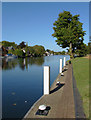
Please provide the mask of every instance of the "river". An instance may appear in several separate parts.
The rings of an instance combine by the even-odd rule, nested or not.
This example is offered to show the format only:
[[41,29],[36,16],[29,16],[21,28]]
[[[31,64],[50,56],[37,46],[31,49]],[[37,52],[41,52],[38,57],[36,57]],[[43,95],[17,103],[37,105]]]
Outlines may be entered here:
[[48,66],[50,66],[50,85],[52,85],[52,84],[56,78],[59,72],[59,64],[60,58],[64,59],[64,56],[65,56],[67,61],[68,60],[71,58],[67,55],[54,55],[55,56],[49,56],[37,58],[26,58],[8,59],[2,59],[2,112],[3,118],[22,118],[31,107],[43,94],[43,67],[47,65]]

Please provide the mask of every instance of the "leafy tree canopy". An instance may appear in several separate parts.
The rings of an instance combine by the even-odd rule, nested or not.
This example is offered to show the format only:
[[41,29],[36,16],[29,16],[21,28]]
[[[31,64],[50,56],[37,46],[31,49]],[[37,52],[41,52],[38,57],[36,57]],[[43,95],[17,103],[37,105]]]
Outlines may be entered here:
[[40,55],[39,56],[45,53],[45,48],[43,46],[36,45],[34,46],[33,47],[34,51],[35,50],[36,55]]
[[2,41],[2,45],[5,47],[10,47],[11,46],[16,47],[18,45],[14,43],[16,42],[14,42]]
[[19,45],[18,47],[22,48],[26,47],[25,42],[23,40]]
[[88,46],[87,45],[83,43],[84,44],[81,44],[80,48],[76,50],[75,49],[75,53],[79,56],[83,56],[87,55],[89,51],[88,50]]
[[79,20],[79,15],[76,15],[72,16],[72,15],[69,11],[65,11],[62,13],[60,13],[58,18],[57,21],[56,20],[54,24],[52,24],[56,27],[53,27],[54,31],[54,35],[53,33],[52,36],[57,38],[56,42],[58,43],[56,44],[63,48],[70,47],[70,44],[72,44],[71,48],[73,53],[75,52],[73,51],[82,44],[84,39],[83,37],[85,34],[85,30],[84,32],[82,28],[83,22],[82,24]]
[[91,40],[88,44],[88,54],[91,54]]

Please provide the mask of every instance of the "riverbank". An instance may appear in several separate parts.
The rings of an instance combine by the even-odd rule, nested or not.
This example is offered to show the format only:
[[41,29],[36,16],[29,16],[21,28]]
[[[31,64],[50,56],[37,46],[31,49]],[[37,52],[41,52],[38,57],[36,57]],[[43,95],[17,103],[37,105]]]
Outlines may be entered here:
[[72,60],[73,67],[73,71],[74,75],[77,85],[77,87],[81,96],[82,102],[83,100],[83,105],[84,111],[86,115],[87,118],[89,118],[89,62],[90,56],[88,57],[82,57],[76,58]]
[[[64,76],[62,76],[59,74],[57,78],[52,85],[50,90],[50,94],[49,95],[45,95],[40,98],[33,106],[28,112],[25,116],[24,118],[75,118],[75,109],[74,98],[73,89],[72,74],[72,67],[70,64],[68,65],[67,66],[68,69],[62,73],[64,73]],[[47,106],[50,106],[50,109],[48,115],[46,116],[35,115],[38,109],[39,105],[40,105],[43,104]],[[61,85],[62,86],[58,87],[56,85],[57,81],[60,81]]]

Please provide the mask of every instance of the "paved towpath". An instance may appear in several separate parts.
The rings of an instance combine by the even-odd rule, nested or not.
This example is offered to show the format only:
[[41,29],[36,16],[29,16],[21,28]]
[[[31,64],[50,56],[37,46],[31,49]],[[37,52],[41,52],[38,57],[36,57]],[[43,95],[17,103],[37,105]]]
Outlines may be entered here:
[[[42,98],[34,104],[34,105],[29,111],[26,115],[25,118],[75,118],[75,110],[74,99],[73,90],[72,75],[72,65],[71,64],[67,65],[67,67],[68,69],[62,73],[64,73],[64,76],[62,76],[59,74],[57,78],[54,82],[52,86],[51,87],[51,91],[49,95],[46,95],[42,96]],[[43,116],[35,115],[35,114],[38,109],[39,105],[41,105],[44,104],[51,107],[51,108],[47,116]],[[59,81],[61,82],[61,86],[59,87],[57,87],[56,82]]]

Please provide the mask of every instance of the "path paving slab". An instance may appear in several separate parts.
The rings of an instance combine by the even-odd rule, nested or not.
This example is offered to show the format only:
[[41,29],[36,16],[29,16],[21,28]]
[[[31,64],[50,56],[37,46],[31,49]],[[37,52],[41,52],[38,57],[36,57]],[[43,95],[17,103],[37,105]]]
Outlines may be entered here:
[[[48,95],[43,95],[32,107],[25,116],[24,118],[75,118],[75,109],[74,100],[73,89],[72,74],[72,65],[71,64],[67,65],[67,67],[68,69],[62,73],[64,73],[64,77],[63,75],[62,77],[60,73],[57,78],[52,85],[50,90],[50,94]],[[50,109],[47,116],[40,115],[36,115],[36,113],[40,105],[42,105],[43,104],[47,106],[50,106]],[[57,81],[60,81],[61,84],[58,86],[56,85]]]

